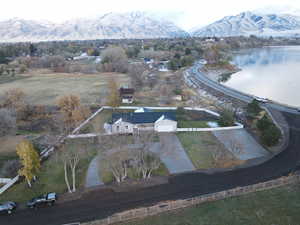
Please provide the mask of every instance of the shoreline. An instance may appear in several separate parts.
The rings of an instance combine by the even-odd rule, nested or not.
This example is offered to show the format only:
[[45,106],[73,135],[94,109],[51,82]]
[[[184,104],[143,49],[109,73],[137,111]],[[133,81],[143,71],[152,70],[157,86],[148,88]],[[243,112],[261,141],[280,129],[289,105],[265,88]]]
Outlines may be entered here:
[[227,64],[229,65],[206,65],[199,70],[207,77],[212,80],[216,82],[223,83],[219,81],[221,80],[225,80],[229,79],[231,75],[243,70],[232,64]]

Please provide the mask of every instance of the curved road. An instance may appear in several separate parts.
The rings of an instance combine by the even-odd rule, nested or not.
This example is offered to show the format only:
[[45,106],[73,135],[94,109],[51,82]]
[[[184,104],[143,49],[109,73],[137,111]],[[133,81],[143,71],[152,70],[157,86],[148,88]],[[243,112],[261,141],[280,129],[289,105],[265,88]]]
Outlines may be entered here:
[[[244,102],[248,103],[252,102],[255,97],[256,96],[249,95],[245,93],[242,93],[236,90],[229,87],[223,85],[210,79],[201,72],[200,73],[200,69],[204,65],[199,63],[195,63],[193,67],[192,67],[186,71],[188,73],[189,77],[196,86],[198,82],[200,82],[224,94],[240,100]],[[269,107],[276,110],[287,112],[291,113],[300,114],[297,109],[297,108],[290,107],[278,104],[271,102],[267,103],[265,103],[265,106]]]
[[51,208],[46,208],[38,210],[21,210],[10,216],[0,216],[0,225],[60,225],[75,222],[84,222],[104,218],[114,213],[127,209],[150,205],[160,201],[174,200],[220,191],[239,186],[243,186],[265,181],[286,175],[294,171],[299,167],[300,157],[300,115],[283,111],[282,113],[290,127],[289,143],[285,150],[263,164],[248,168],[218,173],[210,175],[198,172],[195,172],[169,177],[169,183],[153,187],[127,192],[116,193],[110,190],[100,190],[88,193],[84,195],[78,200],[57,205]]

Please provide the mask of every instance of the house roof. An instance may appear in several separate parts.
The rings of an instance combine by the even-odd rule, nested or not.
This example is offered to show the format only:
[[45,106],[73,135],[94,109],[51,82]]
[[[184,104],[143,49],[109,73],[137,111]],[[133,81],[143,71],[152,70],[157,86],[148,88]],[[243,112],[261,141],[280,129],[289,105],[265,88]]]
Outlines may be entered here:
[[140,108],[135,110],[134,112],[137,113],[152,112],[152,110],[148,108],[142,107]]
[[163,116],[164,120],[165,119],[176,121],[176,117],[175,112],[143,112],[139,113],[113,113],[112,116],[112,123],[114,123],[120,119],[122,119],[122,121],[128,122],[134,124],[150,123],[154,123]]
[[119,92],[120,90],[120,95],[125,95],[130,94],[130,95],[134,94],[135,90],[132,88],[120,88]]

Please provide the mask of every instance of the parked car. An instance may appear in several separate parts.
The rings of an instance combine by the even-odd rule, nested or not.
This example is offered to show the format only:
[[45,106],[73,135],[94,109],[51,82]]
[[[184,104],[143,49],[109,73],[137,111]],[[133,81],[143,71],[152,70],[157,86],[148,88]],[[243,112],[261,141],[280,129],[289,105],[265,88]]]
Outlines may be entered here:
[[55,193],[49,193],[32,199],[28,202],[27,203],[27,207],[32,208],[39,207],[47,205],[53,205],[57,199],[57,194]]
[[15,202],[8,201],[10,202],[7,202],[0,204],[0,213],[10,214],[16,209],[17,205]]

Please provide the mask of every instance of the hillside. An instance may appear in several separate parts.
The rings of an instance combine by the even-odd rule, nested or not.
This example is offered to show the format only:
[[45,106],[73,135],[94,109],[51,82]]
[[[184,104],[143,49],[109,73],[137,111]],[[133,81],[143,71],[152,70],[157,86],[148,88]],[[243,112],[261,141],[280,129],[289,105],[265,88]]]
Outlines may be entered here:
[[284,14],[270,14],[266,15],[249,12],[243,12],[238,15],[234,16],[228,16],[207,26],[198,29],[194,29],[191,34],[192,36],[201,37],[206,37],[215,36],[219,37],[236,36],[247,36],[251,35],[264,36],[292,36],[300,34],[300,17]]
[[153,38],[164,38],[187,37],[189,34],[172,23],[167,21],[157,20],[148,16],[146,13],[138,12],[132,12],[128,13],[109,13],[95,19],[81,19],[71,20],[58,24],[27,20],[20,19],[16,18],[0,22],[0,42],[46,41],[57,40],[82,40],[105,39],[130,39]]

